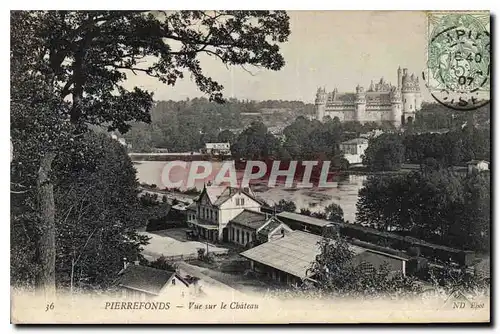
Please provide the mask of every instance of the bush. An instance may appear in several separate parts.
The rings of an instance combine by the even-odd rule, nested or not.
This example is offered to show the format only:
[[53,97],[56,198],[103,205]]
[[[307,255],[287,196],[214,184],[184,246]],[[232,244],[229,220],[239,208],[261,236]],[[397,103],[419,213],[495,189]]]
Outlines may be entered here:
[[421,252],[420,248],[418,247],[416,247],[412,246],[414,247],[409,247],[407,253],[408,251],[408,255],[410,255],[412,257],[416,257],[420,256]]
[[176,271],[177,267],[177,266],[175,263],[169,262],[163,255],[154,261],[149,263],[149,266],[157,269],[164,270],[172,271]]
[[209,253],[205,255],[203,261],[207,263],[214,263],[215,261],[215,256],[214,254],[209,252]]
[[205,256],[205,249],[201,248],[198,248],[197,252],[198,254],[198,260],[204,261],[203,260]]
[[210,252],[206,253],[204,248],[200,248],[197,250],[198,256],[198,260],[208,263],[214,263],[215,261],[215,256],[214,254]]

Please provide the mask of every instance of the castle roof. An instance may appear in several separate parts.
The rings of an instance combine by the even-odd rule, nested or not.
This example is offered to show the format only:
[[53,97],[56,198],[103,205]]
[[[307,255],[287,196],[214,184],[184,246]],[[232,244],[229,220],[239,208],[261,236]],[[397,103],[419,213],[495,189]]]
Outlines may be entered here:
[[356,94],[354,93],[337,93],[332,97],[334,97],[333,101],[350,102],[354,101]]
[[366,94],[368,96],[383,96],[388,95],[392,92],[390,91],[367,91]]

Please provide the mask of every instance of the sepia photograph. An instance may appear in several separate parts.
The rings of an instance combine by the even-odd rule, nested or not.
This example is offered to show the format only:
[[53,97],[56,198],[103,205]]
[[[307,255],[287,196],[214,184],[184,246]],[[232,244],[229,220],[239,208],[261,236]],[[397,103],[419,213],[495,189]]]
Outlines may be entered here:
[[12,324],[402,324],[490,323],[492,215],[491,56],[491,15],[489,11],[273,10],[11,10],[10,15],[10,319]]

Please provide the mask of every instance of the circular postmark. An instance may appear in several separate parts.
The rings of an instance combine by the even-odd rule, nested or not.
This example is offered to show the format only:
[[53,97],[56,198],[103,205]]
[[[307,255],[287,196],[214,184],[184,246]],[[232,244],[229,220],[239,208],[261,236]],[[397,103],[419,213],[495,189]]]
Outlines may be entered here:
[[445,106],[457,110],[472,110],[477,109],[489,103],[490,97],[490,74],[491,70],[490,59],[490,34],[484,21],[472,14],[454,13],[441,16],[430,31],[428,45],[427,73],[422,74],[427,87],[436,101]]

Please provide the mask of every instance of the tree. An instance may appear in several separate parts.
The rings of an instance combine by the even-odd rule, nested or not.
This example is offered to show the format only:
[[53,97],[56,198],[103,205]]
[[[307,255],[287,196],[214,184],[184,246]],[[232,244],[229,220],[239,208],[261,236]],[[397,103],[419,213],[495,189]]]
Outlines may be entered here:
[[393,232],[411,236],[431,242],[445,245],[460,249],[466,249],[484,252],[488,252],[491,220],[490,213],[490,185],[488,172],[475,175],[461,176],[446,169],[429,170],[422,172],[413,172],[408,174],[369,178],[359,193],[356,218],[359,223],[383,230],[389,230]]
[[[155,147],[168,149],[173,152],[181,152],[198,150],[203,147],[205,142],[213,141],[234,143],[237,136],[229,129],[244,128],[244,120],[241,114],[252,103],[232,98],[221,104],[202,97],[181,101],[159,101],[151,110],[151,124],[133,123],[131,129],[124,136],[133,147],[134,151],[150,151]],[[291,104],[296,108],[303,106],[303,102],[273,101],[266,101],[270,103],[275,103],[279,109]],[[276,118],[273,114],[271,122],[278,123],[287,121],[282,112]],[[267,102],[255,103],[255,109],[260,109]]]
[[137,233],[138,228],[144,227],[154,211],[142,205],[138,197],[139,190],[134,168],[123,146],[118,142],[103,134],[86,133],[80,144],[87,148],[83,158],[77,153],[65,158],[58,157],[54,162],[54,170],[57,174],[54,190],[56,210],[56,281],[59,286],[69,286],[72,291],[75,286],[107,287],[114,280],[114,276],[121,268],[120,258],[140,258],[140,250],[147,242],[148,238]]
[[300,210],[300,214],[305,215],[316,218],[321,219],[326,219],[327,217],[326,213],[322,212],[314,212],[307,208],[301,208]]
[[[20,235],[15,233],[15,227],[20,227],[28,238],[34,242],[26,248],[20,247],[11,249],[21,253],[26,250],[22,257],[33,264],[40,263],[42,270],[35,264],[29,271],[33,277],[38,288],[43,288],[49,298],[55,292],[55,222],[53,186],[51,171],[51,166],[56,156],[54,150],[65,148],[65,144],[75,139],[71,135],[71,128],[62,116],[68,111],[68,104],[53,94],[51,83],[54,79],[54,75],[46,75],[42,72],[44,67],[40,62],[43,56],[41,49],[42,41],[37,34],[40,26],[35,18],[23,12],[12,12],[11,33],[11,137],[15,153],[11,166],[12,194],[11,209],[12,239]],[[36,249],[35,253],[29,250]]]
[[363,158],[363,164],[367,166],[374,171],[392,171],[400,169],[401,165],[404,161],[405,155],[405,146],[403,145],[401,135],[397,134],[383,134],[375,138],[370,139],[368,148],[365,151]]
[[426,133],[409,135],[405,136],[404,141],[406,159],[413,163],[422,164],[425,159],[433,158],[441,165],[446,166],[455,166],[460,165],[472,159],[485,159],[489,161],[490,157],[490,129],[481,129],[477,128],[472,125],[467,124],[465,127],[447,132],[443,134],[433,133]]
[[369,176],[364,186],[359,192],[359,198],[356,206],[357,210],[356,218],[357,222],[376,228],[384,230],[390,230],[396,227],[400,230],[406,230],[408,227],[405,222],[411,223],[411,218],[416,216],[419,213],[413,213],[415,206],[411,201],[414,195],[408,190],[412,185],[419,182],[408,182],[403,175],[397,175],[393,176]]
[[285,140],[283,146],[292,157],[298,159],[324,159],[333,160],[339,158],[339,163],[335,164],[340,166],[340,153],[338,145],[341,141],[342,129],[341,123],[335,120],[330,119],[324,123],[315,120],[311,121],[302,116],[300,116],[291,124],[284,129]]
[[295,212],[296,210],[296,206],[294,202],[292,201],[288,201],[284,199],[281,199],[278,203],[273,206],[273,207],[276,211],[277,212],[284,212],[282,211],[291,212]]
[[[209,95],[210,99],[222,102],[222,86],[203,73],[199,58],[201,54],[212,56],[227,65],[251,65],[273,70],[280,70],[285,65],[278,44],[286,41],[290,31],[287,13],[280,11],[218,11],[214,12],[192,11],[175,12],[121,11],[68,11],[11,12],[11,68],[11,105],[13,120],[13,146],[28,146],[19,143],[27,142],[37,154],[34,164],[39,171],[36,177],[38,184],[37,196],[32,192],[37,208],[39,233],[37,250],[41,270],[36,282],[47,291],[55,290],[55,206],[53,198],[54,181],[50,176],[53,171],[53,162],[64,143],[81,138],[90,125],[105,126],[110,131],[117,130],[122,133],[128,130],[132,121],[149,122],[153,103],[152,94],[138,87],[128,91],[123,84],[129,74],[143,73],[171,86],[188,72],[201,91]],[[27,124],[36,128],[35,136],[22,130]],[[25,113],[28,108],[36,111],[28,117]],[[152,62],[139,63],[144,59],[153,59]],[[21,155],[29,152],[19,149]]]
[[261,122],[255,121],[241,133],[231,147],[231,152],[234,158],[238,158],[259,159],[275,157],[279,155],[279,149],[280,145],[278,140],[270,133],[268,131],[267,127]]
[[234,133],[228,130],[222,130],[218,135],[218,141],[220,142],[224,142],[233,143],[235,139],[235,137]]
[[348,287],[354,279],[351,269],[351,263],[354,253],[348,243],[340,236],[335,237],[328,232],[326,232],[323,237],[318,243],[320,254],[316,258],[308,272],[318,283],[318,288],[322,290],[331,291],[341,291]]
[[[54,197],[55,205],[58,209],[55,213],[56,232],[55,239],[57,256],[55,261],[56,271],[56,282],[59,287],[68,287],[72,292],[75,287],[80,288],[84,286],[106,287],[121,266],[119,258],[139,258],[140,247],[148,240],[135,232],[138,228],[144,226],[152,211],[142,205],[138,197],[138,187],[134,168],[122,145],[103,134],[88,133],[79,141],[74,143],[76,149],[54,159]],[[15,282],[25,284],[32,281],[36,278],[25,273],[35,263],[36,237],[33,232],[37,221],[23,220],[22,225],[15,223],[12,228],[17,235],[11,240],[17,244],[22,243],[28,247],[23,250],[30,258],[20,262],[16,257],[21,249],[12,249],[13,257],[11,261],[12,273]],[[15,209],[22,208],[16,202]],[[23,217],[16,213],[15,217]]]
[[479,173],[470,175],[463,180],[463,204],[457,208],[456,220],[451,225],[449,238],[452,239],[454,244],[461,245],[465,248],[475,250],[479,252],[489,254],[490,250],[491,216],[491,182],[489,173]]
[[339,204],[331,203],[325,209],[325,213],[327,217],[327,219],[334,222],[343,223],[344,221],[344,214],[342,209]]
[[421,169],[422,173],[426,174],[427,173],[431,173],[436,171],[442,168],[442,167],[438,161],[436,159],[432,158],[429,157],[424,159],[421,164]]
[[433,285],[435,290],[444,290],[444,294],[448,296],[458,290],[463,293],[473,293],[477,295],[483,295],[490,290],[490,283],[482,277],[475,273],[471,273],[465,270],[452,267],[446,265],[441,268],[437,267],[430,268],[428,271],[429,280]]
[[338,234],[333,236],[331,230],[325,230],[323,237],[318,243],[320,253],[312,264],[308,272],[316,282],[315,286],[312,289],[330,293],[334,293],[346,296],[373,296],[379,294],[395,294],[400,297],[407,294],[413,295],[421,291],[415,284],[416,280],[411,277],[406,277],[401,274],[391,275],[387,265],[384,263],[377,268],[366,262],[356,263],[353,250],[348,242]]
[[340,160],[340,169],[346,171],[344,170],[348,170],[350,166],[350,162],[346,159],[342,157]]

